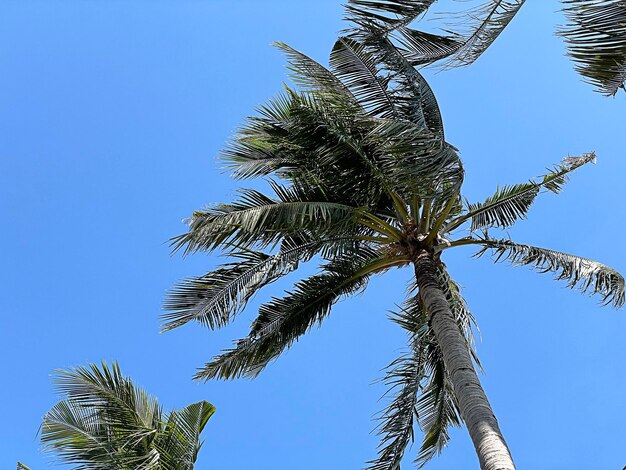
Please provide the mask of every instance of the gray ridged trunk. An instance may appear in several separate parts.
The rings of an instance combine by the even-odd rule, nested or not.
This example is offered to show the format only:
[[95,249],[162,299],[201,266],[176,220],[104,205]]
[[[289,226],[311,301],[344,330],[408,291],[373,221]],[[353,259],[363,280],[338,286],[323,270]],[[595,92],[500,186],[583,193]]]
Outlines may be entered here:
[[481,469],[486,470],[514,470],[515,466],[492,409],[476,373],[468,347],[450,309],[447,299],[438,282],[436,265],[432,254],[422,249],[415,257],[414,263],[416,278],[422,300],[426,307],[433,330],[442,353],[446,368],[451,378],[455,395],[459,406],[462,418],[466,425],[477,453]]

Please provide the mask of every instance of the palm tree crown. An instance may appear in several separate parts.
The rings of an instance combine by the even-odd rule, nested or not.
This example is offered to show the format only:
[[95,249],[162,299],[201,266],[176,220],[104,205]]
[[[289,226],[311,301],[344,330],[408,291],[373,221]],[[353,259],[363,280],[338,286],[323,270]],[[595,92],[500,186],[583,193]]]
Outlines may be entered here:
[[[466,245],[477,245],[479,254],[492,251],[494,259],[553,273],[570,286],[601,296],[602,301],[618,307],[624,304],[624,278],[613,269],[588,259],[492,236],[490,231],[505,228],[525,217],[538,195],[545,192],[559,193],[572,171],[595,160],[594,153],[565,159],[542,176],[520,184],[502,187],[483,203],[465,203],[460,193],[465,173],[456,148],[446,141],[442,119],[433,91],[415,67],[441,61],[468,63],[480,55],[507,25],[524,1],[490,2],[499,8],[480,10],[488,16],[471,35],[438,36],[408,28],[409,23],[426,11],[433,1],[349,0],[347,7],[348,18],[356,25],[337,41],[330,55],[330,70],[283,43],[277,45],[286,54],[297,90],[288,87],[251,117],[222,156],[236,179],[266,178],[271,194],[244,188],[237,200],[195,212],[189,220],[189,231],[173,239],[173,248],[185,253],[222,251],[232,260],[206,275],[183,280],[170,293],[165,304],[164,331],[194,320],[214,329],[227,325],[257,291],[312,259],[321,259],[320,272],[296,282],[291,291],[262,305],[248,335],[199,370],[196,379],[253,377],[316,324],[322,323],[336,301],[362,291],[372,277],[394,268],[412,266],[416,272],[414,287],[394,320],[408,332],[410,351],[390,365],[385,381],[396,391],[387,409],[380,415],[381,446],[369,469],[397,469],[412,436],[415,416],[425,436],[416,462],[424,464],[447,444],[447,428],[465,421],[475,442],[482,468],[512,468],[510,457],[475,373],[471,313],[441,259],[445,250]],[[491,413],[487,418],[471,417],[473,406],[459,385],[470,380],[482,394],[481,406]],[[480,451],[481,433],[502,440],[499,457],[492,459]],[[465,355],[462,366],[453,365],[457,355]]]
[[110,366],[104,363],[100,367],[92,364],[87,367],[58,371],[56,379],[58,389],[68,397],[54,406],[44,417],[41,429],[41,439],[45,449],[58,455],[61,460],[74,465],[74,469],[95,470],[192,470],[201,446],[200,435],[215,408],[204,400],[176,411],[165,414],[156,399],[134,385],[130,379],[123,376],[116,362]]

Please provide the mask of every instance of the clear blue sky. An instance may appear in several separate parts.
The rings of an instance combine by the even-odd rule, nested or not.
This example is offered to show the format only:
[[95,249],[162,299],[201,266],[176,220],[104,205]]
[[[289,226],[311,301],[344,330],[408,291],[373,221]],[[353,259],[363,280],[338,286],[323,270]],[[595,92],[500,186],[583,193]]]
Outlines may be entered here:
[[[215,155],[245,116],[279,90],[286,75],[283,59],[269,44],[281,40],[324,62],[342,24],[340,0],[70,1],[3,0],[0,5],[0,365],[2,376],[0,391],[0,469],[11,469],[18,458],[36,469],[47,468],[50,459],[40,454],[36,435],[42,414],[57,401],[50,379],[52,370],[102,360],[119,360],[124,371],[172,408],[205,398],[217,406],[197,468],[230,470],[357,469],[376,454],[372,415],[382,407],[383,386],[372,383],[405,345],[404,334],[388,320],[386,312],[402,300],[408,272],[397,271],[374,282],[364,296],[339,304],[322,329],[313,331],[255,381],[193,383],[193,370],[245,332],[258,302],[290,284],[276,284],[230,327],[214,334],[194,325],[159,336],[159,309],[166,289],[179,278],[211,269],[220,260],[199,255],[186,259],[169,255],[165,240],[185,230],[180,220],[207,203],[231,199],[235,184],[219,171]],[[599,164],[579,170],[561,196],[545,195],[510,235],[515,239],[597,259],[626,272],[624,237],[626,98],[606,99],[579,80],[552,31],[562,21],[556,0],[528,3],[492,49],[471,68],[427,75],[440,101],[449,141],[461,149],[467,172],[465,192],[469,199],[481,200],[501,184],[521,182],[568,155],[597,150]],[[469,248],[446,258],[451,272],[461,283],[483,334],[478,350],[486,371],[484,384],[520,469],[619,469],[626,465],[626,316],[527,269],[492,264],[488,258],[473,260]],[[478,467],[466,430],[453,431],[452,444],[427,468],[455,470]]]

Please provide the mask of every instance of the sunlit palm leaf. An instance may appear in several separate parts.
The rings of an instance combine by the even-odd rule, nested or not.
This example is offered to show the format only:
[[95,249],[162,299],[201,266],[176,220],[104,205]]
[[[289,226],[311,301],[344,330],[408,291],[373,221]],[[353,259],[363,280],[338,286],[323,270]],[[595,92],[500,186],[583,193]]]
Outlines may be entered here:
[[626,80],[626,3],[622,0],[562,0],[565,6],[564,11],[569,22],[559,33],[564,38],[568,48],[568,54],[576,65],[576,71],[605,95],[615,95],[619,88],[623,88]]
[[86,462],[96,462],[95,468],[104,468],[108,465],[119,462],[121,457],[116,450],[115,442],[112,442],[103,420],[98,413],[92,409],[84,407],[78,401],[62,401],[55,405],[44,417],[41,432],[45,451],[56,453],[64,462],[78,464],[80,468],[89,468]]
[[440,190],[444,181],[452,180],[457,181],[461,180],[463,176],[463,171],[460,159],[455,148],[442,141],[429,131],[406,121],[384,120],[367,136],[368,140],[376,141],[375,154],[378,164],[388,181],[392,181],[394,190],[407,197],[412,194],[429,195],[434,191]]

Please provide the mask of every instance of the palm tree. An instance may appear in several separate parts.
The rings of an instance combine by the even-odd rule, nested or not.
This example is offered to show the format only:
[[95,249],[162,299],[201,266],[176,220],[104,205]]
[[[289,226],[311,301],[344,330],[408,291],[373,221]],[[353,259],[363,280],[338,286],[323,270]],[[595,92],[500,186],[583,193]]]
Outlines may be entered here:
[[215,408],[206,401],[195,403],[182,409],[165,414],[156,399],[134,385],[130,379],[123,376],[117,362],[110,366],[104,363],[99,367],[93,364],[75,369],[58,371],[56,378],[58,389],[68,397],[59,402],[44,416],[41,431],[41,438],[45,450],[56,454],[63,461],[74,465],[74,469],[95,470],[137,470],[192,470],[201,446],[200,435]]
[[464,173],[456,148],[447,142],[437,102],[431,88],[415,67],[443,60],[469,62],[486,49],[513,16],[491,16],[494,26],[462,39],[458,36],[437,36],[407,27],[431,5],[432,1],[351,0],[347,5],[348,17],[356,25],[337,41],[330,56],[330,70],[285,44],[277,44],[286,54],[298,91],[288,88],[250,119],[222,155],[236,179],[266,178],[271,194],[244,188],[236,201],[195,212],[189,220],[189,231],[173,239],[173,248],[185,253],[222,251],[232,260],[206,275],[181,281],[166,299],[165,331],[195,320],[214,330],[229,323],[261,288],[296,269],[301,261],[321,260],[320,272],[297,282],[291,291],[262,305],[247,337],[241,339],[198,372],[196,379],[253,377],[329,314],[334,302],[364,290],[370,278],[394,268],[411,267],[415,273],[411,294],[394,320],[408,332],[410,351],[392,363],[385,379],[396,392],[381,416],[379,457],[369,463],[370,470],[398,469],[407,445],[411,442],[415,417],[425,435],[417,460],[421,466],[448,443],[448,427],[465,422],[483,469],[514,469],[513,461],[476,372],[472,333],[473,318],[442,260],[443,251],[466,245],[477,245],[480,254],[492,251],[495,260],[533,267],[542,272],[552,272],[569,286],[600,295],[603,301],[620,307],[624,302],[624,280],[619,273],[593,260],[492,236],[489,230],[506,228],[525,216],[539,193],[560,191],[572,171],[595,160],[594,153],[566,159],[539,178],[521,184],[503,187],[483,203],[467,204],[460,195]]

